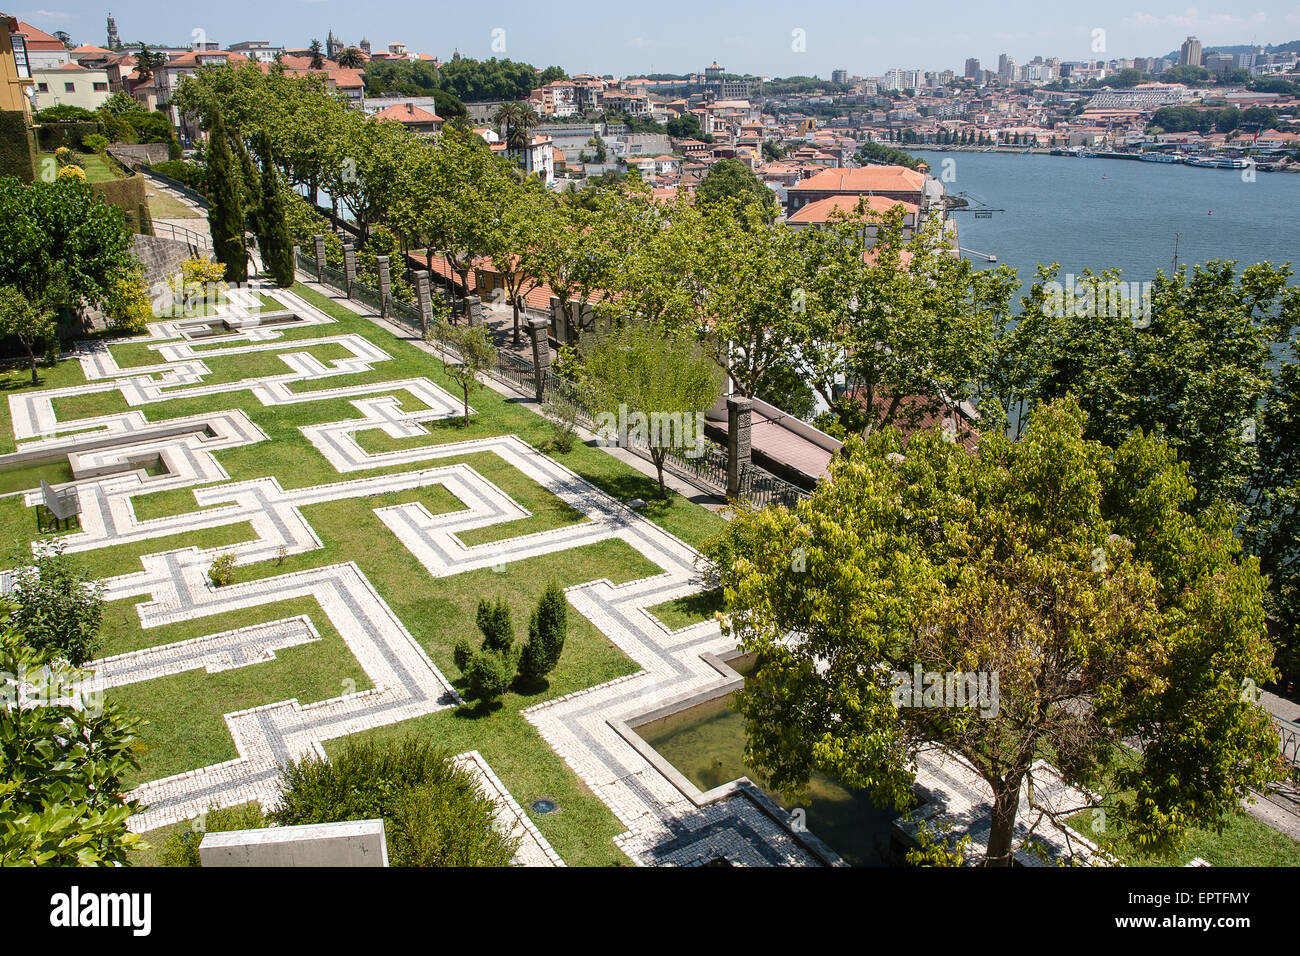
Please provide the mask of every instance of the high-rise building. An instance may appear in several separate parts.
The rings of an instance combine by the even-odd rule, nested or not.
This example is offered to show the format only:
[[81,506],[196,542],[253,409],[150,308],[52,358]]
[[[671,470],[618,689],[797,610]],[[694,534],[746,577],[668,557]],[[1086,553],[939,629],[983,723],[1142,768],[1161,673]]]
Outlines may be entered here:
[[1210,72],[1216,74],[1225,74],[1236,68],[1237,57],[1233,54],[1221,53],[1210,53],[1204,55],[1202,65]]
[[1180,47],[1179,65],[1202,66],[1202,48],[1199,39],[1189,36]]
[[849,77],[846,69],[838,69],[832,71],[831,78],[831,82],[838,84],[847,84]]
[[115,21],[111,11],[107,16],[107,48],[114,51],[122,50],[122,46]]
[[968,58],[965,62],[964,74],[965,78],[972,79],[978,79],[981,72],[980,62],[978,58]]
[[1003,53],[999,59],[999,77],[1003,83],[1011,83],[1016,81],[1017,77],[1017,64],[1015,59]]

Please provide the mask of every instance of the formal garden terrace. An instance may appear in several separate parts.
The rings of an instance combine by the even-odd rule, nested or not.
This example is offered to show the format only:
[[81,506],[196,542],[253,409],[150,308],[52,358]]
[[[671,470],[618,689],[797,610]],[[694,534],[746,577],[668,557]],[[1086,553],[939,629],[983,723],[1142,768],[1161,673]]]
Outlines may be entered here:
[[[248,311],[225,303],[199,324],[221,331],[209,337],[190,319],[153,323],[147,336],[90,341],[43,374],[39,387],[10,379],[0,416],[4,462],[0,520],[17,548],[5,557],[12,569],[46,536],[105,587],[104,646],[90,666],[111,701],[144,718],[139,769],[127,783],[144,805],[131,827],[149,834],[214,807],[273,801],[279,764],[311,752],[330,754],[344,741],[420,735],[473,762],[519,807],[555,807],[532,815],[543,851],[520,859],[578,864],[642,862],[820,862],[765,803],[742,797],[703,814],[611,730],[605,715],[708,687],[721,679],[700,655],[728,651],[711,609],[684,600],[701,590],[696,547],[721,524],[718,516],[676,495],[634,511],[624,502],[653,497],[654,483],[607,453],[582,443],[558,452],[544,419],[487,389],[475,392],[468,426],[460,424],[461,404],[438,360],[301,284],[263,304],[275,322],[227,321]],[[575,610],[559,665],[527,694],[509,689],[496,707],[462,706],[467,687],[455,663],[455,642],[474,631],[479,598],[503,601],[521,621],[553,581]],[[55,490],[76,487],[80,518],[43,537],[35,520],[42,478]],[[219,587],[212,582],[218,558],[229,565]]]
[[[5,555],[0,588],[50,540],[104,587],[103,645],[88,666],[110,702],[141,718],[138,768],[126,782],[143,807],[130,824],[154,843],[137,862],[156,862],[168,828],[214,808],[274,803],[281,766],[306,755],[337,756],[350,741],[431,740],[470,769],[523,837],[514,859],[529,865],[703,864],[868,865],[894,861],[915,841],[915,817],[943,821],[980,842],[989,802],[979,777],[953,757],[925,756],[917,766],[918,815],[905,820],[829,780],[814,780],[807,807],[773,799],[741,759],[743,727],[726,705],[751,666],[719,628],[717,597],[698,549],[723,526],[723,518],[675,493],[658,500],[655,482],[597,446],[579,441],[562,450],[547,419],[495,389],[474,390],[466,425],[460,387],[431,352],[316,288],[262,289],[256,284],[201,314],[154,322],[144,336],[86,341],[31,385],[24,375],[9,378],[0,408],[0,520],[15,548]],[[544,679],[510,684],[491,705],[477,699],[457,644],[480,631],[479,600],[504,604],[515,621],[524,621],[554,585],[571,612],[563,652]],[[1048,859],[1106,862],[1096,846],[1074,831],[1047,830],[1026,803],[1017,833],[1041,835]],[[35,516],[57,495],[75,489],[78,516],[42,531]],[[1237,842],[1283,858],[1269,831],[1251,832]],[[1040,797],[1066,806],[1075,794],[1041,784]],[[1021,851],[1017,861],[1032,866],[1044,857]]]

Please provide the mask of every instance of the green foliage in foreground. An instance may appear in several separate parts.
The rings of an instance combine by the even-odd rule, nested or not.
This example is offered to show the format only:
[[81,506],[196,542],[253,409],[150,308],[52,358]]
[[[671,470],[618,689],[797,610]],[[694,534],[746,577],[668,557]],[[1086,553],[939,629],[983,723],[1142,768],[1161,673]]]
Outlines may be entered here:
[[[6,614],[0,622],[0,866],[89,866],[125,864],[129,850],[144,848],[141,838],[127,829],[127,820],[140,806],[123,795],[122,778],[138,766],[134,753],[134,724],[88,693],[81,698],[84,707],[70,704],[86,675],[53,657],[50,652],[29,647]],[[43,695],[37,706],[19,706],[34,693]],[[68,705],[54,702],[66,698]]]
[[480,792],[475,776],[452,763],[450,756],[427,741],[413,737],[386,744],[350,741],[332,761],[309,756],[284,768],[279,804],[269,818],[278,825],[296,825],[382,818],[385,823],[390,864],[397,866],[502,866],[511,862],[519,840],[506,836],[497,828],[495,803]]

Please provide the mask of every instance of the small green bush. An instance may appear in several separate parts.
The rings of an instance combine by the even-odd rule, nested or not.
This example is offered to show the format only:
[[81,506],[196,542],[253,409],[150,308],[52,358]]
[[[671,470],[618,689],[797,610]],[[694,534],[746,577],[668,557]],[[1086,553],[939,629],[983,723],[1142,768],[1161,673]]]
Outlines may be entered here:
[[201,816],[175,824],[167,832],[159,858],[161,866],[176,867],[200,867],[199,847],[205,833],[265,828],[270,824],[258,803],[251,803],[229,808],[211,808]]
[[513,682],[516,674],[516,658],[511,653],[494,650],[485,650],[473,656],[468,663],[464,673],[469,685],[469,692],[471,699],[487,702],[495,701],[507,691]]
[[528,640],[520,655],[519,664],[519,675],[524,681],[536,683],[555,669],[562,653],[567,633],[567,600],[563,591],[553,580],[547,587],[530,619]]
[[232,584],[234,580],[234,571],[236,559],[235,555],[228,553],[217,556],[213,561],[208,572],[208,577],[214,587],[223,587]]
[[349,740],[340,754],[328,761],[310,755],[285,767],[281,780],[279,804],[269,817],[277,825],[298,825],[382,818],[385,824],[389,861],[393,866],[502,866],[510,863],[519,841],[502,833],[495,823],[496,805],[480,791],[475,775],[455,765],[447,752],[420,738],[409,737],[384,744]]
[[89,153],[103,153],[107,148],[109,144],[109,140],[106,136],[99,134],[91,134],[86,136],[82,139],[81,146],[82,150]]

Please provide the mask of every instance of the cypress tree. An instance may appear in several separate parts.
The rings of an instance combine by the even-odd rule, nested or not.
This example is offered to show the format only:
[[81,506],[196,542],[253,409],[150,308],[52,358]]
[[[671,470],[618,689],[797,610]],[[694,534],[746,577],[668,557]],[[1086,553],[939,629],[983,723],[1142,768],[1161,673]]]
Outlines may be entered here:
[[295,270],[291,240],[288,231],[282,186],[271,156],[269,138],[263,133],[258,142],[261,171],[261,210],[259,218],[260,228],[258,239],[264,272],[274,279],[277,285],[283,288],[293,286]]
[[209,127],[209,144],[207,160],[207,175],[210,201],[209,222],[215,257],[225,268],[225,279],[230,282],[245,282],[247,278],[247,254],[244,237],[244,215],[241,191],[223,120],[219,112],[214,112]]
[[519,663],[519,673],[526,681],[536,682],[556,668],[562,652],[567,631],[567,601],[562,590],[555,582],[548,585],[530,619],[528,640],[521,653]]

